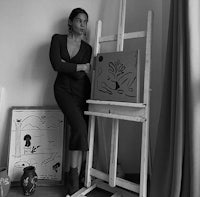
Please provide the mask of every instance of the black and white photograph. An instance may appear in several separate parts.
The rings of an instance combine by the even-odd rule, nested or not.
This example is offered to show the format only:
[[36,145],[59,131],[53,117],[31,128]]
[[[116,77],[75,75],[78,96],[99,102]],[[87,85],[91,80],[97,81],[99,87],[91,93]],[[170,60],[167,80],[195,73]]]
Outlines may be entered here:
[[0,0],[0,197],[21,197],[26,196],[45,197],[200,197],[200,0],[15,0]]

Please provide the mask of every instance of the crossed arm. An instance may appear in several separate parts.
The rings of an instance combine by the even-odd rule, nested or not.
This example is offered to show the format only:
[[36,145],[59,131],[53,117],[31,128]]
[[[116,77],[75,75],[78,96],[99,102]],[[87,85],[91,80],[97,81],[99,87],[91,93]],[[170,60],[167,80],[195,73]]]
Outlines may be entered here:
[[85,62],[82,64],[77,64],[69,62],[66,61],[61,58],[60,51],[59,38],[57,34],[53,35],[51,42],[49,55],[50,57],[50,59],[53,69],[58,72],[62,72],[68,74],[80,71],[83,71],[87,73],[90,71],[90,65],[91,51],[88,51],[89,54],[84,56],[82,62]]

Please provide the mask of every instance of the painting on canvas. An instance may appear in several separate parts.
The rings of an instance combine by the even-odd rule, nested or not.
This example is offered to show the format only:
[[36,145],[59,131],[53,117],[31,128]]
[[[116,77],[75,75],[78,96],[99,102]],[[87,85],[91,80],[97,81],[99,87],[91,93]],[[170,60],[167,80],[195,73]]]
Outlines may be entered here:
[[128,102],[136,102],[137,96],[137,85],[138,81],[137,74],[137,63],[138,51],[134,51],[130,52],[123,52],[103,53],[97,54],[96,63],[94,85],[94,95],[93,95],[95,100],[113,101]]
[[37,175],[39,180],[53,181],[60,183],[62,180],[63,146],[63,135],[64,119],[63,115],[61,111],[57,109],[12,109],[12,118],[11,131],[10,142],[9,161],[9,165],[8,172],[12,182],[20,181],[20,179],[23,173],[23,168],[30,166],[35,166]]

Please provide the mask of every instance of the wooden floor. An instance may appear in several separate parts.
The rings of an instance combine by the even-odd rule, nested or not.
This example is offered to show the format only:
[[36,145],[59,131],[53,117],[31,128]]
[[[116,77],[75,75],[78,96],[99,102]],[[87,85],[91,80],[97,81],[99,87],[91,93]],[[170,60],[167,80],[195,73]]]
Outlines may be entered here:
[[[35,193],[31,196],[34,197],[65,197],[65,189],[62,187],[37,187]],[[109,193],[104,191],[97,188],[97,189],[94,190],[87,195],[89,197],[110,197],[112,194]],[[24,197],[21,187],[12,187],[9,192],[7,196],[8,197]]]
[[[36,189],[35,193],[31,196],[34,197],[66,197],[66,190],[64,186],[50,187],[38,186]],[[113,194],[110,193],[105,191],[98,188],[97,188],[93,190],[93,191],[88,194],[87,193],[87,197],[109,197],[113,195]],[[24,197],[24,195],[21,187],[19,186],[14,186],[16,187],[11,187],[11,188],[7,196],[8,197]],[[129,174],[126,176],[127,180],[128,180],[132,181],[136,183],[139,183],[139,176],[134,174]],[[140,195],[136,194],[133,194],[133,197],[137,197]]]
[[[35,193],[31,196],[34,197],[66,197],[65,190],[63,187],[37,187]],[[87,194],[87,197],[109,197],[113,195],[114,194],[109,193],[98,188]],[[21,187],[11,187],[11,188],[7,196],[8,197],[24,197],[24,195]],[[136,194],[132,197],[138,197],[138,195]]]

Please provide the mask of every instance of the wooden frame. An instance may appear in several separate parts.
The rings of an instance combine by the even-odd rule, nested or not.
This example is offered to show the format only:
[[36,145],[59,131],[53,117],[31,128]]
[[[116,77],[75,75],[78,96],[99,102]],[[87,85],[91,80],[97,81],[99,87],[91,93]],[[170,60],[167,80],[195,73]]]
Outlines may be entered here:
[[64,172],[63,168],[64,158],[64,115],[60,110],[56,108],[28,107],[29,108],[14,107],[12,110],[11,131],[10,138],[9,154],[8,167],[8,174],[10,177],[13,185],[19,185],[20,179],[23,173],[23,168],[31,165],[35,166],[38,179],[38,185],[44,186],[53,185],[62,185],[64,181],[63,176]]

